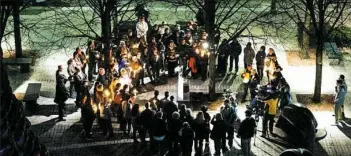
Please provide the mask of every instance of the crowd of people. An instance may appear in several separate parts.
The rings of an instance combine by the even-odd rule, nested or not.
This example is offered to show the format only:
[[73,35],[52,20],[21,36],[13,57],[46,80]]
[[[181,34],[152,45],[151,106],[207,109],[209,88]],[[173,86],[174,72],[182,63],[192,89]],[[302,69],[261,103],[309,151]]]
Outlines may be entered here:
[[[182,76],[206,80],[207,74],[209,50],[207,41],[207,35],[204,31],[197,35],[196,24],[189,22],[184,30],[178,25],[172,30],[164,22],[160,25],[156,25],[149,31],[145,18],[141,15],[134,31],[130,30],[119,43],[119,46],[111,48],[108,55],[101,55],[102,45],[93,41],[88,41],[88,47],[85,54],[79,46],[67,63],[67,77],[63,72],[63,66],[59,65],[56,74],[56,92],[55,101],[59,107],[59,121],[65,120],[63,112],[66,100],[73,95],[73,89],[76,93],[76,107],[81,109],[84,136],[88,138],[92,137],[92,124],[97,121],[106,139],[113,137],[112,118],[116,118],[121,130],[125,136],[131,136],[136,144],[138,141],[137,132],[141,142],[145,143],[147,135],[150,139],[150,147],[155,154],[162,152],[164,142],[167,142],[167,149],[172,153],[180,152],[184,155],[190,155],[193,145],[197,153],[205,152],[204,145],[208,144],[210,138],[214,140],[215,148],[215,154],[219,155],[220,151],[224,152],[233,146],[235,123],[238,119],[236,113],[236,105],[232,104],[230,100],[226,99],[223,106],[218,114],[211,118],[205,106],[194,118],[191,110],[183,104],[178,106],[174,101],[174,97],[165,92],[165,98],[159,99],[159,91],[154,91],[154,96],[145,105],[143,110],[136,102],[137,93],[140,92],[146,76],[156,85],[160,80],[161,73],[167,73],[170,78],[175,76],[175,68],[180,64]],[[265,138],[267,131],[267,125],[269,120],[269,131],[273,134],[273,125],[278,106],[282,108],[290,103],[290,87],[281,74],[282,67],[278,63],[274,50],[270,47],[267,56],[263,45],[256,54],[249,41],[244,49],[244,71],[241,75],[243,82],[243,93],[242,102],[246,102],[246,97],[249,90],[251,95],[250,106],[254,107],[262,100],[266,106],[263,123],[263,135]],[[219,48],[217,72],[221,74],[228,64],[230,74],[233,67],[233,61],[235,65],[235,75],[238,71],[238,58],[241,52],[241,46],[237,40],[231,41],[223,40]],[[246,117],[238,128],[238,136],[241,140],[244,155],[249,155],[251,138],[255,134],[256,122],[251,116],[253,112],[247,109]],[[264,75],[268,76],[268,84],[261,86]],[[108,56],[108,68],[105,68],[104,59]],[[257,70],[252,67],[255,58]],[[70,83],[67,90],[65,86],[66,82]],[[264,92],[266,96],[261,97]]]

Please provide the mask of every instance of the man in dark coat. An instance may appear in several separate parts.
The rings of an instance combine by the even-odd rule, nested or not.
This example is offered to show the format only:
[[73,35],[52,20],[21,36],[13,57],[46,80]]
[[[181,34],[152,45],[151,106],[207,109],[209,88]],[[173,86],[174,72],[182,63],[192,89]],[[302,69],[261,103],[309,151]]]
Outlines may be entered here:
[[153,119],[155,114],[155,111],[152,111],[149,107],[149,103],[146,103],[145,106],[145,110],[142,111],[140,115],[141,130],[139,133],[140,133],[140,140],[145,143],[145,139],[146,133],[149,133],[149,136],[151,136],[150,133],[151,128]]
[[246,118],[241,122],[238,132],[238,137],[242,138],[241,139],[241,144],[242,152],[244,156],[250,156],[251,146],[251,139],[254,135],[256,132],[256,124],[255,119],[250,116],[252,116],[252,112],[250,110],[246,110],[245,113]]
[[233,61],[236,61],[234,62],[235,64],[235,73],[239,72],[238,71],[239,65],[238,67],[239,57],[240,53],[241,55],[242,48],[238,40],[236,39],[232,40],[234,41],[229,41],[228,44],[227,48],[228,48],[227,52],[227,56],[226,58],[230,57],[229,58],[229,73],[231,73],[233,68]]
[[88,44],[88,48],[86,52],[86,53],[89,57],[88,72],[88,77],[89,81],[92,81],[93,75],[94,73],[95,75],[96,70],[97,56],[99,56],[99,53],[95,50],[95,46],[94,41],[89,41]]
[[156,48],[153,52],[153,56],[152,54],[151,59],[150,61],[152,70],[153,77],[156,83],[157,82],[159,81],[160,71],[161,67],[162,69],[162,59],[157,50]]
[[164,112],[166,115],[166,117],[168,121],[172,119],[172,114],[177,111],[178,111],[177,105],[173,102],[174,98],[174,96],[171,96],[170,99],[170,101],[166,104],[164,108]]
[[68,80],[64,74],[62,73],[63,69],[62,65],[60,65],[59,64],[58,69],[56,72],[56,91],[55,95],[54,102],[58,104],[59,117],[58,118],[59,121],[65,121],[65,119],[63,119],[64,115],[64,112],[63,112],[65,105],[65,101],[68,99],[69,95],[69,94],[65,86],[65,84]]
[[261,81],[264,75],[263,74],[265,63],[266,53],[265,51],[266,47],[265,46],[261,46],[259,51],[257,53],[255,57],[256,60],[257,70],[259,77],[259,81]]

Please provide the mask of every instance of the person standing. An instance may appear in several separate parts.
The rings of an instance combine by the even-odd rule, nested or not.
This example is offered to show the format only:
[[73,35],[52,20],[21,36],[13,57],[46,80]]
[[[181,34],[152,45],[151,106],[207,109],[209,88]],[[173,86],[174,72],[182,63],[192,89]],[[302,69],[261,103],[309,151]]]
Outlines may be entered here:
[[58,113],[59,111],[58,117],[58,121],[65,121],[65,119],[63,119],[64,115],[64,112],[65,102],[68,98],[69,95],[67,90],[65,86],[65,84],[68,80],[64,74],[61,72],[63,72],[63,68],[61,64],[60,66],[59,64],[58,69],[56,72],[56,90],[55,95],[54,102],[58,104]]
[[195,145],[195,152],[200,155],[203,153],[203,142],[205,138],[205,135],[208,130],[205,128],[208,128],[206,123],[205,120],[204,115],[202,111],[199,111],[197,115],[194,122],[193,127],[194,132],[195,130],[195,141],[194,139]]
[[75,90],[77,94],[76,99],[76,107],[79,107],[81,102],[83,91],[83,84],[86,79],[86,75],[82,72],[80,67],[77,67],[75,68],[77,72],[75,73],[74,78]]
[[[234,125],[237,118],[236,112],[235,110],[230,104],[229,100],[228,99],[224,101],[224,107],[222,107],[220,112],[226,125],[225,131],[227,135],[229,148],[231,148],[233,147],[234,129]],[[222,139],[222,145],[224,150],[228,150],[226,146],[226,140],[224,139]]]
[[100,55],[99,57],[99,51],[98,53],[95,49],[95,44],[93,40],[92,40],[88,42],[88,47],[87,52],[86,52],[89,57],[88,68],[89,68],[88,71],[88,77],[89,81],[92,81],[93,75],[94,74],[96,73],[96,69],[97,59],[99,59]]
[[244,68],[247,69],[248,65],[251,65],[252,66],[254,58],[255,58],[255,53],[252,47],[251,41],[250,43],[249,41],[244,49]]
[[145,21],[145,17],[144,16],[140,16],[139,18],[139,22],[136,24],[137,38],[138,38],[140,42],[145,43],[147,43],[147,37],[148,25]]
[[248,65],[245,69],[244,73],[241,76],[243,80],[243,84],[244,94],[243,94],[241,102],[244,103],[246,101],[246,97],[248,92],[249,86],[251,82],[252,76],[252,69],[251,65]]
[[156,113],[155,118],[154,120],[153,118],[151,129],[151,135],[152,139],[151,148],[154,154],[160,155],[162,152],[162,146],[161,146],[163,142],[167,132],[167,129],[166,124],[162,117],[163,117],[163,113],[160,111]]
[[[347,88],[348,89],[345,79],[345,77],[342,73],[339,77],[339,80],[342,80],[342,85],[346,87],[345,88],[346,94],[348,92]],[[345,119],[346,118],[345,115],[344,108],[344,104],[341,105],[342,118]]]
[[81,68],[84,74],[86,73],[86,65],[87,63],[86,54],[84,54],[84,51],[83,53],[80,47],[78,47],[77,46],[76,51],[78,54],[78,56],[81,62],[82,66],[82,68]]
[[156,111],[160,111],[160,100],[158,98],[159,92],[160,91],[156,90],[154,92],[154,97],[150,98],[149,101],[151,109],[152,110]]
[[210,122],[211,118],[208,112],[207,113],[208,107],[206,106],[202,106],[201,109],[202,113],[203,112],[206,125],[205,139],[206,143],[209,143],[209,138],[211,130],[210,129]]
[[265,46],[261,46],[259,51],[257,52],[256,57],[255,56],[256,62],[257,70],[259,78],[259,81],[262,81],[264,74],[263,74],[265,62],[266,54],[265,50],[266,48]]
[[78,71],[76,71],[74,66],[73,65],[73,59],[69,59],[67,63],[68,67],[67,65],[67,72],[69,76],[68,79],[70,83],[69,90],[69,94],[71,98],[73,95],[74,79],[74,74]]
[[[141,112],[140,116],[141,128],[140,134],[140,138],[143,143],[145,143],[146,132],[147,133],[148,133],[150,137],[151,135],[152,122],[155,114],[155,111],[152,111],[149,107],[149,103],[145,103],[145,109]],[[152,139],[151,136],[150,139]]]
[[178,111],[177,105],[173,102],[174,98],[174,96],[172,96],[171,95],[170,100],[165,106],[163,111],[166,115],[166,119],[169,120],[173,119],[172,118],[172,115],[173,113]]
[[267,133],[268,121],[269,123],[269,131],[272,136],[274,135],[273,130],[274,118],[277,112],[278,101],[278,97],[277,93],[271,93],[270,97],[268,97],[268,99],[264,101],[265,103],[265,110],[266,110],[264,114],[263,123],[263,131],[261,137],[266,137]]
[[169,152],[172,153],[177,153],[178,146],[179,142],[179,131],[181,130],[183,123],[179,118],[180,118],[180,116],[178,112],[174,112],[172,115],[172,119],[168,121],[168,144]]
[[184,122],[183,125],[183,127],[180,132],[180,142],[182,154],[182,156],[191,156],[193,142],[194,136],[194,132],[191,128],[189,124],[190,123]]
[[279,84],[277,89],[279,90],[279,106],[280,110],[284,110],[283,109],[286,105],[290,104],[291,101],[290,88],[289,84],[286,82],[285,78],[282,78]]
[[252,113],[250,110],[246,110],[245,113],[246,118],[241,122],[238,132],[238,137],[242,138],[241,139],[241,147],[243,155],[244,156],[250,156],[251,146],[251,138],[255,135],[256,131],[256,123],[254,118],[252,118]]
[[[164,99],[163,97],[160,101],[160,108],[159,109],[164,112],[165,112],[164,109],[166,105],[170,102],[169,97],[169,91],[166,91],[164,94]],[[167,117],[167,114],[166,115]]]
[[138,141],[136,136],[137,130],[139,133],[140,136],[140,129],[141,125],[140,121],[140,117],[139,104],[134,104],[131,111],[132,119],[133,133],[133,137],[134,143],[138,143]]
[[235,64],[235,72],[232,73],[235,74],[238,72],[239,66],[238,64],[239,60],[239,55],[241,54],[242,48],[238,40],[236,39],[232,40],[234,41],[228,43],[229,45],[229,49],[227,51],[228,53],[226,58],[228,58],[229,55],[229,74],[231,74],[233,67],[233,60]]
[[93,105],[93,101],[90,94],[89,93],[89,87],[87,83],[87,81],[84,85],[84,89],[82,101],[81,114],[83,123],[84,133],[86,138],[91,138],[92,133],[92,126],[95,119],[95,114],[92,105]]
[[335,119],[335,123],[337,126],[342,119],[342,113],[341,108],[344,103],[347,92],[346,93],[346,88],[343,84],[343,81],[341,80],[337,80],[336,93],[334,101],[334,105]]
[[151,57],[151,60],[150,60],[152,71],[153,77],[156,83],[159,82],[160,70],[162,67],[162,59],[159,54],[157,50],[158,49],[154,49],[153,54]]
[[[210,137],[213,141],[214,139],[215,152],[214,156],[220,156],[220,151],[222,146],[222,151],[224,153],[226,149],[224,148],[223,148],[225,145],[226,131],[223,130],[226,129],[226,124],[223,119],[221,113],[218,113],[212,118],[211,123],[213,126]],[[224,142],[221,141],[225,140],[224,141]],[[224,143],[224,146],[223,145]]]

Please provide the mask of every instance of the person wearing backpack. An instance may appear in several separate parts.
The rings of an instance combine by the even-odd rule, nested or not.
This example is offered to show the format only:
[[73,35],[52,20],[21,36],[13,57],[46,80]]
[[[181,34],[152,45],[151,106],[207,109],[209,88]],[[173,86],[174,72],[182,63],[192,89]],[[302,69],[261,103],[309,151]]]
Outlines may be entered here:
[[[229,148],[231,148],[233,147],[234,131],[234,125],[237,117],[235,109],[231,106],[229,101],[228,99],[224,101],[224,107],[221,108],[220,114],[221,114],[226,125],[226,130],[228,141]],[[226,146],[226,141],[224,138],[222,141],[222,144],[224,151],[228,150]]]
[[251,147],[251,138],[255,135],[256,131],[256,126],[257,128],[254,118],[252,117],[252,113],[250,110],[246,110],[245,113],[246,118],[242,121],[238,130],[238,137],[242,138],[241,139],[241,146],[242,152],[244,156],[248,156],[250,155]]

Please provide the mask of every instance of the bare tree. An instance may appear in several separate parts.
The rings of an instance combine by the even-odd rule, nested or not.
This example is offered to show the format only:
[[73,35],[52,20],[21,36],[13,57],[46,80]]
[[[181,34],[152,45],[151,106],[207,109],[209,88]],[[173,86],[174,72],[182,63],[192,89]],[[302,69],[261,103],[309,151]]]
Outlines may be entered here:
[[[252,24],[257,20],[270,14],[270,8],[266,0],[250,1],[252,0],[186,0],[188,1],[180,0],[165,0],[170,3],[175,7],[185,7],[192,11],[195,14],[200,15],[200,20],[203,22],[205,31],[208,35],[210,45],[214,45],[216,41],[214,41],[216,33],[221,32],[227,36],[229,41],[236,39],[246,30],[248,26]],[[211,93],[215,93],[215,70],[216,54],[211,54],[209,58],[209,71],[210,75],[209,92],[212,95]]]
[[[305,33],[309,35],[309,37],[315,37],[316,43],[316,75],[314,92],[313,101],[320,102],[321,98],[321,91],[323,59],[324,42],[326,42],[328,37],[338,26],[342,25],[349,16],[351,12],[349,9],[350,5],[348,0],[286,0],[280,1],[278,3],[283,12],[287,16],[302,27]],[[312,29],[308,28],[311,24]]]

